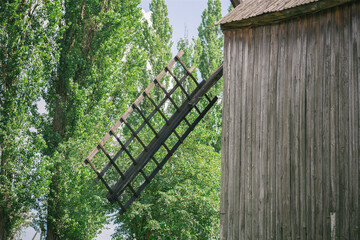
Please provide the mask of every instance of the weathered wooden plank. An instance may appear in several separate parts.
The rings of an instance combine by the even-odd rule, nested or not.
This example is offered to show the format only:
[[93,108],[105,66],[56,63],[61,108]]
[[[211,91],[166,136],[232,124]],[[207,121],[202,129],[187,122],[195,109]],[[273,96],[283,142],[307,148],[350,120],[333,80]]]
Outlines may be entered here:
[[354,66],[353,70],[354,72],[354,78],[358,85],[357,92],[358,99],[355,102],[357,107],[357,111],[358,115],[357,120],[357,140],[355,140],[355,146],[357,146],[357,152],[354,161],[356,161],[358,166],[357,176],[358,182],[358,189],[357,193],[358,199],[357,203],[355,205],[355,210],[357,209],[358,214],[357,219],[357,225],[355,220],[354,223],[356,224],[353,226],[358,226],[356,230],[358,238],[360,237],[360,184],[360,163],[356,160],[360,158],[360,106],[359,108],[360,102],[360,80],[359,82],[360,76],[360,40],[359,42],[360,36],[360,4],[354,6],[354,12],[357,14],[354,14],[353,22],[352,26],[354,43],[353,42]]
[[271,30],[270,51],[270,62],[272,63],[269,67],[269,109],[267,114],[268,116],[268,133],[269,139],[267,144],[268,152],[268,168],[269,184],[268,193],[269,197],[270,205],[268,209],[269,223],[269,230],[268,239],[276,239],[276,230],[277,222],[276,212],[277,206],[276,202],[277,198],[276,191],[276,147],[277,135],[276,137],[277,122],[276,118],[277,112],[277,90],[278,58],[278,54],[279,48],[278,44],[279,29],[278,25],[274,25],[270,26]]
[[300,129],[299,150],[300,164],[299,162],[300,170],[300,177],[302,180],[300,184],[300,214],[301,218],[300,220],[301,228],[300,233],[301,239],[305,239],[308,237],[307,228],[308,209],[307,194],[308,183],[307,178],[307,157],[306,140],[307,110],[306,102],[307,84],[306,78],[307,74],[306,70],[307,68],[307,57],[310,53],[308,51],[308,41],[307,30],[309,23],[307,18],[303,20],[301,28],[301,41],[302,47],[301,52],[300,79],[300,94],[299,92],[300,100],[300,108],[299,125]]
[[[228,134],[229,140],[228,152],[229,160],[229,174],[228,172],[229,180],[229,190],[230,188],[229,195],[229,213],[233,213],[236,209],[234,207],[236,199],[235,198],[235,193],[238,189],[236,181],[235,170],[236,163],[235,159],[234,152],[236,148],[235,143],[235,108],[237,107],[235,101],[235,95],[236,91],[235,87],[236,81],[229,82],[230,86],[229,96],[230,112],[228,113],[229,117],[229,120],[228,118],[230,131]],[[229,214],[229,224],[232,228],[229,233],[229,238],[234,240],[235,227],[234,223],[236,216],[233,214]],[[231,38],[231,42],[233,46],[232,49],[236,50],[237,46],[236,37],[236,33],[232,33]],[[232,79],[236,79],[236,72],[237,66],[232,65],[232,68],[230,68],[230,74],[232,77]],[[235,61],[235,55],[233,52],[230,56],[230,61],[233,62]]]
[[261,147],[259,160],[260,158],[260,198],[262,202],[259,212],[260,212],[259,217],[261,223],[262,221],[262,226],[260,226],[260,233],[259,235],[260,239],[269,239],[268,228],[268,217],[269,217],[267,209],[270,207],[269,195],[267,193],[267,189],[269,188],[268,173],[268,149],[267,145],[268,139],[268,115],[267,115],[269,107],[268,101],[269,97],[269,88],[270,48],[270,43],[271,37],[270,27],[266,26],[263,30],[263,39],[261,44],[262,49],[261,60],[261,73],[260,77],[261,81],[261,116],[260,120],[262,124],[260,134],[260,145]]
[[322,86],[323,79],[324,51],[325,34],[324,21],[325,14],[319,14],[315,23],[314,30],[315,34],[314,35],[315,46],[314,59],[314,75],[315,79],[314,88],[315,95],[314,96],[314,146],[313,144],[314,152],[314,198],[314,202],[315,212],[314,221],[315,225],[320,227],[314,227],[314,239],[323,239],[323,227],[322,229],[323,221],[323,170],[323,154],[322,150],[323,134],[324,131],[323,126],[323,120],[322,116],[323,104],[322,99],[324,94],[324,90]]
[[279,56],[277,64],[278,69],[277,94],[277,106],[276,113],[275,117],[277,126],[276,127],[276,144],[275,142],[276,150],[276,170],[275,174],[276,178],[276,200],[277,204],[276,209],[276,236],[281,238],[285,238],[283,230],[284,230],[284,210],[282,202],[283,196],[284,198],[283,191],[284,187],[282,179],[283,179],[283,169],[282,167],[284,154],[283,153],[283,148],[287,146],[283,146],[283,137],[284,125],[283,121],[284,95],[285,94],[284,89],[285,79],[284,73],[285,59],[284,59],[286,43],[286,33],[285,24],[279,24],[278,40],[279,44]]
[[338,75],[339,97],[339,131],[339,172],[339,193],[338,191],[339,199],[339,214],[340,219],[339,224],[340,238],[345,239],[349,239],[350,228],[349,221],[350,212],[349,211],[349,150],[348,148],[349,144],[348,140],[349,128],[349,103],[348,99],[349,93],[349,75],[347,66],[349,65],[348,59],[349,45],[348,47],[349,37],[349,8],[346,6],[341,6],[336,10],[337,20],[334,24],[339,24],[339,67]]
[[294,207],[296,214],[296,218],[295,225],[296,229],[294,233],[295,235],[294,239],[301,239],[303,231],[302,228],[303,225],[302,220],[302,199],[303,193],[302,188],[303,188],[302,167],[301,151],[302,141],[301,134],[303,130],[301,126],[303,113],[302,114],[303,85],[303,81],[301,77],[301,71],[304,64],[303,60],[304,58],[304,50],[306,53],[306,46],[304,46],[304,40],[303,33],[304,29],[303,22],[299,19],[297,22],[295,31],[296,35],[296,48],[300,53],[292,52],[296,55],[295,60],[293,63],[293,72],[295,80],[294,93],[295,98],[294,101],[294,119],[293,117],[294,125],[294,141],[295,147],[294,145],[295,156],[294,154],[295,161],[294,165],[295,171],[295,180],[296,182],[295,193],[297,196],[295,198]]
[[251,103],[252,107],[251,118],[251,146],[252,176],[251,180],[252,196],[252,210],[251,214],[252,218],[252,237],[258,239],[259,239],[259,209],[260,205],[259,194],[259,146],[259,129],[260,125],[259,118],[260,101],[259,82],[259,70],[257,70],[260,60],[260,44],[262,37],[262,33],[261,28],[258,28],[253,31],[253,40],[254,48],[253,54],[254,56],[252,65],[253,64],[254,68],[252,68],[251,77],[248,81],[252,81],[252,96]]
[[360,166],[359,161],[360,157],[359,153],[360,149],[359,138],[360,124],[359,126],[360,116],[360,111],[359,107],[360,103],[360,88],[359,76],[360,62],[359,60],[360,56],[359,52],[360,46],[360,30],[359,32],[360,9],[359,5],[353,5],[350,10],[351,21],[350,26],[349,47],[348,51],[349,59],[349,103],[350,107],[349,112],[350,113],[349,118],[350,129],[349,134],[349,160],[350,158],[349,166],[350,174],[349,172],[350,179],[349,188],[350,222],[350,239],[355,239],[360,237],[360,211],[359,207],[360,201],[360,196],[359,189],[360,185],[359,168]]
[[263,41],[265,33],[265,27],[261,27],[256,30],[258,36],[255,44],[258,46],[257,59],[257,64],[254,65],[261,67],[255,74],[256,78],[256,86],[255,90],[256,94],[255,104],[257,107],[255,115],[256,123],[255,130],[256,128],[255,139],[255,162],[255,166],[257,170],[255,174],[256,174],[256,181],[254,185],[257,189],[256,190],[256,194],[258,201],[258,205],[257,212],[255,215],[258,231],[257,238],[262,239],[264,238],[264,222],[263,224],[264,198],[263,194],[264,188],[263,174],[264,168],[263,170],[264,161],[263,157],[262,132],[263,123],[262,114],[262,102],[263,88],[262,81],[263,83],[262,75],[263,67],[262,60],[264,56],[264,48]]
[[[234,129],[229,132],[229,189],[230,187],[229,196],[229,202],[230,206],[229,208],[229,212],[232,213],[236,210],[234,205],[236,200],[235,197],[235,192],[238,190],[235,173],[236,157],[234,152],[236,148],[235,141],[235,130],[234,132],[235,112],[236,105],[235,98],[235,93],[236,89],[234,89],[236,82],[230,82],[229,103],[230,104],[229,123],[230,123],[229,128]],[[234,240],[235,226],[236,216],[233,216],[233,214],[229,214],[229,224],[234,227],[229,233],[229,238]],[[236,33],[233,33],[231,37],[233,48],[236,51],[237,44],[236,39]],[[236,78],[236,71],[237,67],[230,69],[230,73],[233,79]],[[230,57],[231,61],[236,61],[236,57],[233,53]],[[232,175],[232,180],[230,177]]]
[[[233,81],[228,84],[230,85],[229,98],[230,109],[229,116],[229,128],[230,132],[228,133],[229,141],[229,154],[228,152],[229,158],[229,197],[228,195],[229,201],[229,213],[233,213],[235,211],[234,206],[236,199],[234,199],[234,191],[238,191],[237,184],[235,181],[235,176],[234,167],[236,163],[234,153],[235,148],[236,148],[234,140],[235,140],[234,122],[235,118],[235,95],[234,88],[235,82]],[[228,217],[229,225],[233,227],[230,230],[228,235],[230,239],[234,239],[235,226],[234,223],[236,216],[231,216],[234,214],[229,214]],[[236,33],[232,33],[231,38],[232,49],[236,48],[237,44],[236,39]],[[230,73],[233,79],[235,78],[236,74],[236,70],[237,66],[230,69]],[[236,60],[233,52],[230,56],[230,61],[234,61]]]
[[245,214],[247,210],[248,204],[245,197],[247,194],[247,178],[248,162],[246,157],[247,137],[246,135],[247,119],[246,117],[248,113],[247,114],[248,107],[247,109],[248,89],[248,84],[249,82],[247,77],[248,65],[249,44],[248,43],[248,30],[244,30],[242,33],[242,37],[241,39],[243,47],[242,48],[242,64],[243,66],[241,72],[242,79],[241,80],[242,87],[241,89],[240,104],[242,104],[241,121],[242,121],[240,126],[241,130],[241,141],[240,139],[241,144],[240,149],[241,149],[239,159],[241,162],[241,166],[240,172],[241,176],[240,181],[241,186],[240,197],[240,214],[241,212],[240,221],[240,225],[239,227],[240,231],[240,235],[239,239],[246,239],[246,214]]
[[246,189],[245,200],[245,235],[245,239],[250,239],[252,236],[252,206],[253,202],[252,183],[252,171],[253,167],[252,158],[252,151],[251,153],[252,145],[252,135],[251,137],[252,129],[252,102],[253,82],[251,79],[254,67],[253,63],[254,59],[254,44],[253,29],[247,29],[248,39],[247,38],[248,49],[247,60],[248,64],[246,73],[244,77],[247,82],[247,89],[248,93],[246,97],[246,113],[245,118],[246,124],[245,133],[246,139],[246,143],[244,151],[244,160],[246,163],[246,174],[245,185]]
[[353,49],[356,48],[356,51],[353,51],[354,57],[354,64],[355,68],[353,68],[355,82],[357,78],[358,88],[357,94],[358,98],[357,101],[358,110],[357,112],[358,114],[357,121],[358,119],[357,130],[358,128],[356,145],[358,147],[357,156],[354,158],[358,165],[357,180],[358,178],[358,201],[356,205],[356,206],[358,210],[357,223],[358,224],[354,226],[358,226],[356,229],[359,238],[360,232],[360,190],[359,192],[360,186],[360,163],[355,159],[360,159],[360,111],[359,107],[360,103],[360,80],[359,82],[360,76],[360,40],[359,42],[360,36],[360,5],[357,5],[353,8],[357,9],[355,11],[356,15],[354,15],[353,22],[353,29],[357,29],[353,31],[354,40],[355,39],[356,39],[354,44],[353,45]]
[[282,198],[283,204],[282,203],[283,211],[283,229],[284,238],[287,239],[291,238],[291,227],[292,221],[291,214],[291,204],[290,200],[291,186],[290,176],[291,170],[291,164],[292,158],[290,154],[290,112],[291,102],[293,101],[291,93],[291,83],[293,80],[291,79],[292,63],[292,59],[290,54],[293,49],[290,43],[292,40],[293,24],[289,23],[285,25],[285,33],[286,38],[284,42],[285,44],[284,48],[285,52],[283,59],[284,59],[283,71],[284,79],[283,86],[284,96],[282,100],[283,102],[283,112],[282,116],[283,126],[283,133],[282,137],[283,141],[282,175]]
[[328,11],[324,20],[325,27],[324,32],[324,52],[323,56],[324,60],[323,73],[323,105],[322,109],[323,117],[323,128],[324,126],[322,152],[323,160],[323,214],[323,239],[331,239],[331,225],[330,216],[331,212],[330,205],[331,193],[331,189],[330,185],[331,179],[330,174],[331,170],[330,151],[331,147],[330,140],[330,109],[331,87],[329,79],[327,76],[330,76],[331,58],[331,12]]
[[300,33],[301,49],[300,67],[299,90],[299,140],[299,176],[301,180],[300,183],[299,195],[300,207],[300,239],[306,239],[307,235],[306,229],[307,223],[307,216],[306,187],[307,189],[306,180],[306,150],[305,146],[306,140],[306,100],[306,71],[307,55],[310,54],[306,51],[308,50],[307,43],[308,39],[306,35],[306,30],[308,26],[308,22],[307,18],[302,20]]
[[[241,142],[242,128],[241,130],[242,123],[242,119],[241,114],[243,106],[241,101],[242,97],[242,90],[243,80],[241,74],[243,65],[241,60],[237,64],[234,78],[236,79],[234,89],[235,89],[234,104],[235,117],[234,126],[236,130],[235,133],[235,139],[234,160],[235,162],[233,172],[234,170],[235,182],[235,188],[236,188],[234,196],[235,200],[234,213],[235,213],[234,226],[234,234],[233,239],[240,239],[240,221],[241,209],[240,204],[241,200],[241,192],[243,189],[241,178],[242,161],[241,160]],[[234,34],[234,39],[236,43],[235,53],[233,52],[235,59],[233,60],[242,59],[243,42],[241,41],[242,37],[242,32],[237,30]]]
[[229,79],[232,79],[230,73],[229,73],[231,61],[230,62],[231,48],[231,43],[230,39],[231,35],[231,31],[224,31],[224,39],[225,44],[224,49],[224,69],[223,92],[223,105],[222,128],[222,148],[221,152],[222,156],[221,167],[221,195],[220,216],[220,220],[221,224],[220,229],[220,235],[221,239],[228,239],[228,233],[230,228],[227,217],[229,213],[228,210],[229,203],[228,200],[228,191],[229,193],[228,184],[229,179],[228,176],[229,169],[228,166],[229,162],[228,151],[229,140],[228,136],[229,130],[229,121],[228,116],[229,110],[229,90],[230,92],[229,83]]
[[307,30],[308,42],[308,50],[307,63],[306,86],[306,151],[306,157],[307,165],[306,164],[307,193],[306,191],[308,207],[307,218],[307,232],[310,239],[315,239],[314,231],[315,231],[313,227],[315,223],[315,201],[314,178],[315,174],[314,169],[315,155],[313,146],[315,145],[314,140],[314,132],[316,127],[314,123],[315,107],[315,97],[316,93],[314,89],[315,87],[315,56],[316,48],[314,39],[315,35],[315,31],[314,27],[316,23],[316,20],[314,16],[309,16],[309,22]]
[[331,239],[339,238],[338,230],[337,225],[340,219],[338,211],[339,207],[339,198],[338,194],[339,190],[338,181],[339,181],[338,174],[339,155],[338,154],[338,113],[338,79],[337,74],[339,70],[338,61],[338,53],[335,49],[339,49],[339,40],[338,35],[339,31],[338,27],[334,24],[337,20],[334,13],[332,16],[332,29],[331,40],[332,44],[331,59],[331,70],[330,74],[331,94],[330,107],[331,105],[330,121],[331,151],[330,155],[331,163],[331,191],[332,193],[331,200],[332,198],[330,218],[331,224]]
[[291,222],[291,239],[299,239],[300,216],[299,205],[299,192],[300,186],[299,171],[299,151],[298,153],[299,145],[299,94],[299,74],[300,70],[299,69],[301,57],[301,39],[300,30],[301,22],[299,19],[293,21],[293,30],[289,33],[290,37],[289,48],[293,50],[289,53],[292,60],[291,67],[291,75],[289,79],[291,79],[291,90],[290,95],[292,96],[290,110],[290,124],[289,128],[290,132],[290,160],[291,158],[290,167],[290,208],[291,212],[290,212],[292,221]]
[[[357,78],[358,87],[357,96],[358,96],[357,103],[358,109],[357,114],[358,112],[358,116],[357,121],[358,119],[357,130],[358,128],[356,146],[358,146],[357,156],[353,159],[360,159],[360,111],[359,107],[360,103],[360,80],[359,82],[360,76],[360,40],[359,42],[360,36],[360,5],[356,5],[355,8],[354,6],[356,15],[354,15],[353,22],[353,29],[357,29],[353,31],[354,40],[355,39],[356,39],[354,44],[353,45],[353,49],[356,48],[356,51],[353,52],[354,56],[354,64],[355,68],[353,68],[355,82]],[[359,238],[360,232],[360,190],[359,192],[360,186],[360,164],[357,160],[358,168],[357,176],[358,180],[358,202],[356,206],[358,210],[357,223],[358,224],[354,226],[358,226],[356,229]]]

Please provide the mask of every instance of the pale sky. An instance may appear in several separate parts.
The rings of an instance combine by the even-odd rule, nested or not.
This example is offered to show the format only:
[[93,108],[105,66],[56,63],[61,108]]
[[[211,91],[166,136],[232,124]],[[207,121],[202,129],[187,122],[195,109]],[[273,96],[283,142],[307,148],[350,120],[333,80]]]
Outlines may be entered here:
[[[165,0],[168,8],[168,16],[171,24],[173,28],[173,43],[172,52],[175,57],[177,52],[176,48],[176,44],[179,39],[186,36],[190,39],[195,36],[197,36],[197,29],[200,24],[201,20],[201,15],[203,11],[207,5],[207,0]],[[105,227],[109,229],[104,229],[102,233],[95,239],[100,240],[110,240],[111,236],[114,232],[114,225],[109,225]],[[25,229],[21,237],[22,240],[32,240],[35,234],[34,229],[30,228]],[[230,0],[221,0],[222,4],[222,16],[226,16],[228,8],[231,3]],[[141,5],[145,12],[149,12],[149,4],[151,0],[142,0]],[[39,240],[40,238],[38,233],[34,239]]]
[[[174,56],[177,53],[176,46],[177,41],[187,35],[188,39],[192,39],[192,37],[197,36],[197,29],[201,22],[201,15],[203,11],[207,6],[207,0],[165,0],[168,8],[168,16],[171,24],[173,28],[173,43],[172,52]],[[222,16],[226,15],[228,11],[228,7],[230,6],[231,2],[230,0],[221,0],[222,6]],[[149,10],[149,4],[152,0],[141,0],[141,6],[147,13]]]

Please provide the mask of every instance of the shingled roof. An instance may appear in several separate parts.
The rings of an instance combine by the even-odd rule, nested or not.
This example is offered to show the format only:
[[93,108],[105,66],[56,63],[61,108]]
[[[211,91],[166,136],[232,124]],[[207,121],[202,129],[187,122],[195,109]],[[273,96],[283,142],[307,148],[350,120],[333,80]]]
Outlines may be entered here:
[[236,8],[217,23],[217,24],[221,24],[222,29],[237,27],[257,25],[261,25],[286,19],[292,17],[307,14],[336,6],[348,2],[357,1],[355,0],[243,0]]

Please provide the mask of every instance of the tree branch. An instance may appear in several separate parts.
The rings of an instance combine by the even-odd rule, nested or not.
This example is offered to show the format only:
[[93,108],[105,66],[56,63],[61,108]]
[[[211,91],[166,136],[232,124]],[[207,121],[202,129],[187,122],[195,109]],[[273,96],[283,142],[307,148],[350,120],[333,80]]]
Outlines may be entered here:
[[86,0],[84,0],[82,1],[81,10],[81,18],[83,21],[84,17],[84,13],[85,9]]

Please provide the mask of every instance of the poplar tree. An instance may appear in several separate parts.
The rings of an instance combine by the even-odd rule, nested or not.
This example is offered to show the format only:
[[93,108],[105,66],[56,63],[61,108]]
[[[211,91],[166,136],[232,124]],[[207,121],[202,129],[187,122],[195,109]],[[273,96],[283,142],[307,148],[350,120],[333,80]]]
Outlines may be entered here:
[[199,68],[201,75],[202,79],[207,79],[216,68],[221,64],[223,56],[222,47],[223,49],[223,36],[220,27],[215,25],[221,18],[221,0],[208,0],[207,8],[202,12],[202,18],[200,26],[198,28],[198,36],[200,41],[196,43],[201,45],[201,47],[197,46],[197,49],[200,50],[200,57]]
[[[220,186],[220,163],[221,159],[219,151],[214,146],[222,132],[211,129],[217,120],[211,120],[209,116],[206,121],[201,122],[177,150],[141,195],[132,205],[124,215],[116,217],[117,228],[114,237],[120,239],[218,239],[220,230],[219,212]],[[193,44],[187,39],[182,39],[178,44],[178,50],[183,49],[185,53],[181,60],[188,66],[196,66],[200,64],[209,72],[215,70],[222,58],[221,45],[218,49],[212,42],[215,20],[214,13],[218,13],[220,6],[211,1],[208,6],[213,10],[206,9],[202,17],[210,20],[203,20],[200,37]],[[168,11],[161,9],[152,9],[153,13],[158,17],[153,19],[161,23],[153,22],[153,26],[167,26],[167,14],[159,15]],[[220,56],[214,61],[208,59],[216,55],[209,54],[201,49],[212,50],[207,44],[211,44],[215,52]],[[170,58],[164,62],[154,62],[160,70],[169,62]],[[179,75],[185,74],[182,67],[175,67],[174,71]],[[152,0],[153,6],[160,6],[159,1]],[[156,53],[162,49],[154,48],[148,52]],[[206,61],[212,62],[212,69],[206,66]],[[151,40],[158,36],[145,36]],[[212,111],[217,111],[213,116],[219,115],[219,109]],[[204,35],[211,33],[210,39]],[[201,74],[207,74],[199,68]],[[216,39],[216,43],[220,43],[220,39]],[[164,49],[168,46],[164,44],[162,48]],[[155,31],[149,30],[149,34]],[[197,75],[195,70],[193,75]]]
[[[202,18],[200,26],[198,28],[198,38],[195,42],[195,46],[197,53],[199,56],[199,69],[202,79],[206,79],[221,65],[223,57],[223,35],[220,28],[221,27],[215,24],[221,19],[221,0],[208,0],[207,8],[202,13]],[[221,130],[222,108],[222,78],[213,87],[210,92],[220,98],[209,114],[205,116],[204,121],[208,131],[204,131],[205,134],[203,138],[205,144],[207,143],[211,145],[217,153],[221,151]]]
[[169,23],[167,7],[164,0],[152,0],[149,6],[151,13],[151,22],[152,26],[146,29],[146,34],[144,37],[145,42],[147,43],[146,50],[149,55],[149,59],[151,67],[151,73],[156,76],[168,62],[172,57],[171,51],[172,41],[171,42],[172,34],[172,28]]
[[51,175],[49,187],[49,193],[38,207],[39,217],[48,240],[59,239],[93,239],[107,221],[107,214],[112,211],[106,200],[101,184],[95,184],[92,170],[82,167],[81,163],[96,144],[116,120],[117,111],[124,111],[126,99],[133,99],[133,93],[137,90],[136,81],[132,81],[127,68],[134,63],[134,59],[127,56],[133,53],[133,45],[140,44],[135,42],[134,38],[138,33],[138,25],[140,17],[139,1],[119,0],[114,1],[100,0],[90,0],[86,1],[64,1],[62,18],[59,25],[63,30],[57,37],[59,57],[59,61],[54,67],[44,98],[47,104],[48,114],[44,115],[44,125],[42,132],[48,147],[44,154],[50,158],[51,164],[49,168]]
[[26,1],[11,1],[5,0],[0,2],[0,240],[13,239],[18,231],[24,226],[25,220],[29,220],[30,209],[34,207],[37,199],[46,193],[46,159],[41,156],[40,152],[45,146],[44,140],[38,133],[40,124],[38,116],[37,103],[46,80],[51,70],[51,66],[56,60],[55,43],[53,39],[57,32],[57,26],[60,15],[59,13],[60,5],[58,1],[42,1],[38,2]]

